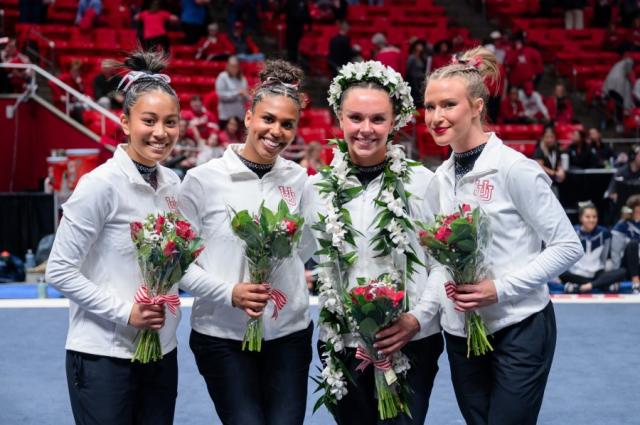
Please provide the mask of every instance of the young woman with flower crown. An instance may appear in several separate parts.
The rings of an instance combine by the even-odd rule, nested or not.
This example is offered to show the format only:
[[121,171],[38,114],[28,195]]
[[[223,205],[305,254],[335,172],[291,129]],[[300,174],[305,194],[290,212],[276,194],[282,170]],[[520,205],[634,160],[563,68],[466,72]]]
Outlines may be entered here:
[[[172,424],[177,393],[177,353],[176,329],[181,313],[165,315],[163,305],[135,303],[134,297],[142,279],[130,233],[129,223],[155,213],[176,212],[179,180],[174,172],[158,164],[168,157],[179,136],[179,101],[168,76],[158,73],[167,66],[165,59],[155,52],[133,52],[120,66],[130,71],[123,78],[121,85],[125,95],[121,126],[129,141],[117,147],[113,158],[81,178],[71,197],[63,206],[64,212],[47,266],[47,280],[70,300],[70,317],[66,348],[66,371],[72,410],[76,424],[109,425]],[[158,330],[164,359],[148,364],[132,363],[138,332],[142,329]],[[170,293],[178,294],[175,287]]]
[[[453,155],[437,169],[428,194],[441,213],[451,214],[461,202],[481,207],[487,215],[492,236],[486,256],[492,277],[470,285],[458,285],[449,300],[444,293],[444,281],[438,285],[442,308],[441,324],[444,329],[453,385],[458,403],[466,422],[473,425],[497,424],[527,425],[536,423],[555,349],[556,333],[555,318],[546,282],[568,269],[583,253],[581,245],[564,211],[551,190],[551,181],[538,164],[505,145],[495,134],[484,132],[483,127],[489,93],[484,81],[499,78],[496,57],[484,48],[479,47],[461,54],[455,62],[438,69],[427,77],[425,95],[425,118],[427,126],[438,145],[452,147]],[[477,310],[486,325],[493,350],[484,355],[468,357],[464,313]]]
[[[287,300],[276,319],[272,318],[269,285],[248,283],[249,274],[242,241],[231,231],[230,210],[257,212],[262,202],[274,212],[279,202],[285,200],[292,213],[302,213],[303,191],[307,175],[304,168],[281,157],[281,153],[295,138],[303,96],[299,89],[303,75],[300,69],[281,60],[267,61],[260,75],[261,82],[254,90],[252,103],[244,118],[247,134],[244,144],[230,144],[221,158],[214,159],[189,171],[183,182],[179,199],[181,211],[201,234],[205,242],[205,248],[198,260],[200,266],[218,282],[215,289],[205,297],[196,297],[191,318],[192,329],[190,345],[219,417],[224,425],[302,425],[305,416],[308,374],[311,357],[312,324],[310,320],[308,294],[303,264],[313,252],[314,244],[305,256],[304,241],[299,247],[299,254],[283,261],[271,285],[286,294]],[[263,315],[264,339],[260,352],[243,351],[242,344],[248,318]],[[190,286],[194,284],[187,275],[186,280]]]
[[437,302],[417,304],[427,284],[426,260],[417,242],[413,218],[430,214],[431,210],[423,201],[427,186],[433,174],[425,168],[407,159],[403,149],[391,142],[395,132],[412,119],[413,103],[409,87],[396,72],[376,61],[348,64],[342,68],[331,84],[329,97],[346,140],[339,140],[330,166],[308,180],[305,194],[313,208],[308,208],[307,221],[313,223],[320,246],[321,266],[319,275],[320,295],[320,339],[318,347],[324,367],[318,381],[324,392],[320,401],[330,410],[338,424],[380,424],[372,365],[362,372],[356,370],[361,361],[356,356],[356,349],[361,343],[355,331],[356,325],[341,301],[345,291],[355,286],[357,277],[373,279],[385,272],[404,283],[408,294],[408,310],[388,328],[378,333],[375,345],[381,355],[390,358],[393,370],[412,389],[408,403],[411,415],[401,414],[394,419],[395,424],[424,423],[434,378],[438,369],[437,360],[443,349],[443,341],[439,326]]

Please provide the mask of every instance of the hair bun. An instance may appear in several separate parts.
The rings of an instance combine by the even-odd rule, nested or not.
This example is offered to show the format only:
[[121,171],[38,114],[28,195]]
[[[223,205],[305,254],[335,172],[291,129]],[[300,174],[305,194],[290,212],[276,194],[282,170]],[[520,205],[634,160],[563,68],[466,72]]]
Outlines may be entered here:
[[286,85],[291,85],[299,87],[302,85],[304,74],[300,68],[285,61],[280,59],[275,60],[266,60],[264,68],[259,72],[259,77],[262,85],[267,84],[273,81],[277,81]]
[[154,74],[159,73],[166,69],[168,65],[168,56],[165,52],[159,51],[146,51],[141,49],[137,49],[128,55],[128,56],[123,62],[123,66],[129,70],[149,73]]

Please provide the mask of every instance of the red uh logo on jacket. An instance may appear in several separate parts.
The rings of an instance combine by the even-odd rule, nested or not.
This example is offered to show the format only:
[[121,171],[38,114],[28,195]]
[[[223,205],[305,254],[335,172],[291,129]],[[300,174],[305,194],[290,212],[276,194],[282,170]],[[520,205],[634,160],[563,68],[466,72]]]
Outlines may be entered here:
[[283,200],[291,207],[295,206],[296,202],[295,193],[291,187],[289,186],[278,186],[278,188]]
[[177,202],[173,196],[166,196],[165,199],[166,202],[168,207],[171,212],[178,212],[178,206]]
[[481,180],[477,179],[475,183],[474,195],[484,201],[491,201],[494,187],[489,179]]

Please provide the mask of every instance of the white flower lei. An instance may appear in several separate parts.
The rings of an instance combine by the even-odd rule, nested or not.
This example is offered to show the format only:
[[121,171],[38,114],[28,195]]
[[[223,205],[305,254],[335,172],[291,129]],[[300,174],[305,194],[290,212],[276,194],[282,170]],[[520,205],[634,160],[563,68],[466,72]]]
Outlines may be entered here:
[[394,108],[396,113],[393,131],[396,131],[408,124],[414,115],[415,108],[409,84],[403,80],[401,75],[391,68],[377,61],[348,63],[342,67],[330,85],[328,101],[337,115],[339,111],[341,99],[344,91],[355,83],[366,82],[374,82],[382,86],[389,94],[393,103],[396,107]]
[[[352,226],[349,211],[342,206],[359,195],[363,187],[349,180],[348,176],[357,173],[357,168],[350,160],[345,140],[332,140],[337,146],[334,150],[334,159],[331,166],[321,170],[324,179],[317,184],[328,214],[320,216],[320,221],[312,227],[324,236],[319,238],[321,248],[317,254],[330,259],[319,265],[319,299],[321,307],[319,326],[320,339],[325,341],[325,365],[316,381],[324,391],[316,406],[325,404],[330,410],[335,403],[347,394],[347,380],[349,373],[337,354],[345,349],[344,335],[354,333],[357,325],[343,305],[342,296],[346,288],[341,288],[336,277],[338,273],[345,275],[348,268],[357,261],[356,251],[349,248],[355,246],[355,235],[357,231]],[[382,176],[381,189],[373,204],[380,209],[373,224],[377,230],[371,241],[379,255],[405,255],[408,279],[414,272],[414,267],[421,263],[409,243],[410,239],[408,233],[414,229],[409,213],[409,193],[404,190],[404,184],[410,179],[411,167],[419,164],[407,159],[402,147],[388,143],[387,160]],[[405,376],[410,367],[407,357],[398,351],[391,359],[393,368],[398,375]],[[401,274],[396,270],[391,273],[401,281]]]

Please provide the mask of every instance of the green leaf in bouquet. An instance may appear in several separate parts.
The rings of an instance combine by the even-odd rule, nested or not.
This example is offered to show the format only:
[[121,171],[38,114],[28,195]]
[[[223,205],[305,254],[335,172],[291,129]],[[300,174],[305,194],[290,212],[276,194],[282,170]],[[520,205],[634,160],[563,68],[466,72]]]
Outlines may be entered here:
[[356,279],[356,283],[360,286],[366,284],[366,283],[368,280],[367,278],[361,277],[357,277]]
[[354,251],[348,253],[343,255],[343,257],[346,263],[350,266],[352,266],[357,260],[357,253]]
[[176,263],[171,274],[170,275],[168,280],[169,286],[172,286],[181,279],[184,273],[182,268],[179,262],[176,262]]
[[470,239],[463,239],[465,240],[460,240],[456,245],[459,250],[469,253],[472,253],[476,251],[476,245],[474,240]]
[[287,236],[285,235],[277,235],[274,239],[271,247],[271,251],[274,257],[281,258],[285,258],[290,256],[292,252],[292,246]]
[[368,302],[361,306],[361,311],[363,314],[368,316],[369,315],[376,310],[376,303],[370,302]]
[[359,323],[359,332],[364,336],[362,337],[373,339],[379,328],[379,326],[374,319],[367,317]]
[[259,210],[260,220],[260,226],[263,233],[267,233],[271,231],[275,228],[276,222],[276,218],[273,212],[264,206],[262,203]]
[[284,200],[280,200],[279,204],[278,202],[277,214],[276,216],[279,222],[285,218],[289,218],[290,214],[289,208]]

